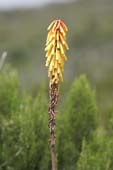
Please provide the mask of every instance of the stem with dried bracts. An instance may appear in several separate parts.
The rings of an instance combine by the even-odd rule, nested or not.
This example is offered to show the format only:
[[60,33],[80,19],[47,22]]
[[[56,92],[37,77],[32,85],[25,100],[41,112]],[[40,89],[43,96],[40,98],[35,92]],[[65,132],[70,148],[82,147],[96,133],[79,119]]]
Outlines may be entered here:
[[56,162],[55,147],[55,110],[58,100],[58,84],[53,83],[55,84],[50,84],[50,98],[49,113],[49,121],[50,137],[50,148],[51,154],[52,166],[52,170],[56,170]]

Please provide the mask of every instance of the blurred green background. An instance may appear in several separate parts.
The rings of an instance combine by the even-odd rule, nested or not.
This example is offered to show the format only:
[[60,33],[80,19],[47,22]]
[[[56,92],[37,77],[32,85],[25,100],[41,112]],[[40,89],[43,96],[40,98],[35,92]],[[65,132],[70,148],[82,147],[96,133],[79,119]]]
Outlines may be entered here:
[[69,89],[70,84],[76,77],[82,73],[86,74],[92,85],[97,91],[97,98],[101,109],[105,110],[111,105],[113,97],[113,80],[112,76],[113,70],[113,0],[80,0],[74,2],[58,4],[52,4],[44,6],[39,8],[27,9],[16,9],[12,11],[0,11],[0,55],[5,49],[8,53],[6,62],[14,66],[14,68],[18,69],[20,80],[21,87],[26,88],[31,90],[35,89],[40,85],[44,83],[48,83],[47,74],[47,70],[44,65],[45,65],[45,54],[44,50],[47,33],[47,28],[51,21],[55,19],[59,19],[63,20],[69,29],[67,39],[70,49],[67,54],[68,56],[68,61],[65,66],[64,81],[65,79],[63,86],[65,92]]

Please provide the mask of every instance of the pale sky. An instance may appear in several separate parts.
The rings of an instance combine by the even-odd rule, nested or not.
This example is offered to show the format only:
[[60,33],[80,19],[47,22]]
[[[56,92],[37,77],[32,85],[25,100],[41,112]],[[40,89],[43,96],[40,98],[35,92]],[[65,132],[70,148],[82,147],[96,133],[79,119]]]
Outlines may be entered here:
[[68,1],[69,3],[69,0],[0,0],[0,9],[9,9],[23,7],[35,7],[36,5],[39,6],[45,5],[52,2],[53,3],[61,2],[65,2]]

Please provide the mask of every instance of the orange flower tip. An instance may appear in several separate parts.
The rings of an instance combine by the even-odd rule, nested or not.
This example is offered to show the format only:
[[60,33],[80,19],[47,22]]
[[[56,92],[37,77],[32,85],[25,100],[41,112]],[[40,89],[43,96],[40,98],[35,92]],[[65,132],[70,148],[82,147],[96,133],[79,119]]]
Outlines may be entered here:
[[64,37],[65,37],[66,33],[62,27],[60,25],[60,30]]
[[68,29],[66,25],[61,21],[61,25],[62,27],[65,31],[66,33],[68,30]]
[[60,20],[56,20],[52,21],[50,25],[49,25],[47,30],[49,31],[52,30],[52,32],[57,31],[55,30],[60,30],[60,26],[62,30],[63,29],[62,33],[63,32],[67,32],[68,30],[67,26],[64,24],[64,22],[59,19]]

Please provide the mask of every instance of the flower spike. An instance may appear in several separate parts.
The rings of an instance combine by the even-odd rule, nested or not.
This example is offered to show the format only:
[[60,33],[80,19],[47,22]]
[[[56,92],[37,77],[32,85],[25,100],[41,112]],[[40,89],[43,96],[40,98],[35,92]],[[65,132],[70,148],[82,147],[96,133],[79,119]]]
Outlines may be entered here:
[[45,50],[46,52],[46,56],[47,60],[46,61],[46,66],[49,67],[48,74],[48,75],[50,78],[50,83],[60,84],[58,83],[62,81],[63,81],[62,73],[64,69],[64,64],[67,59],[66,54],[65,56],[65,51],[69,49],[69,48],[66,42],[66,34],[68,30],[65,24],[60,20],[55,20],[49,25],[48,30],[49,31],[46,42],[46,46]]

